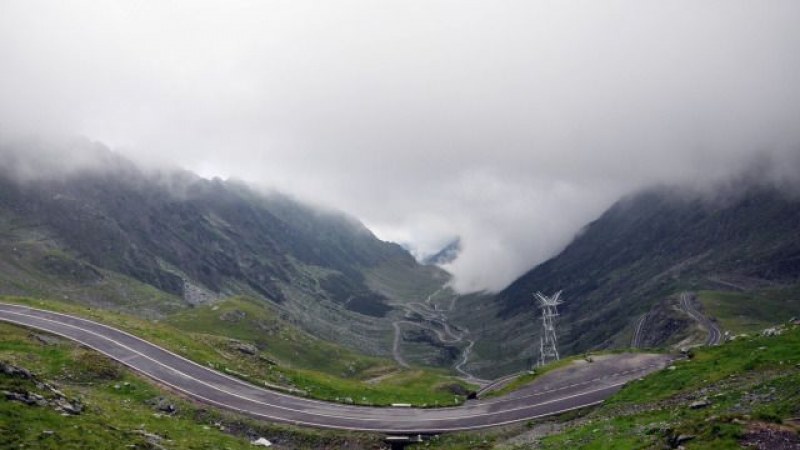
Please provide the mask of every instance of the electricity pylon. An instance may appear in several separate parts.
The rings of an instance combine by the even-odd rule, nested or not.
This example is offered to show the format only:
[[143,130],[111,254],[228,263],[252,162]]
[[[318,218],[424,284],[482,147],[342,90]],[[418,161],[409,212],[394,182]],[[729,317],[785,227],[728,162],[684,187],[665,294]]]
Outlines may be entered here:
[[557,340],[554,323],[554,318],[558,316],[557,305],[564,303],[560,298],[562,291],[558,291],[555,295],[548,297],[539,292],[535,293],[535,298],[538,300],[539,306],[542,310],[542,334],[540,340],[540,354],[537,366],[542,366],[550,362],[559,360],[559,356],[557,348]]

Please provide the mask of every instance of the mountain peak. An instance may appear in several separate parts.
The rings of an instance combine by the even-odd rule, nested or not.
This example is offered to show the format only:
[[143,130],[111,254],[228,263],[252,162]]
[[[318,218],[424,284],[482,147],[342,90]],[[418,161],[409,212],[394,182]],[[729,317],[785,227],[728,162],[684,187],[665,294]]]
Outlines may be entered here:
[[459,255],[462,250],[462,246],[460,237],[456,237],[448,243],[437,252],[422,259],[422,263],[426,265],[444,265],[453,262]]

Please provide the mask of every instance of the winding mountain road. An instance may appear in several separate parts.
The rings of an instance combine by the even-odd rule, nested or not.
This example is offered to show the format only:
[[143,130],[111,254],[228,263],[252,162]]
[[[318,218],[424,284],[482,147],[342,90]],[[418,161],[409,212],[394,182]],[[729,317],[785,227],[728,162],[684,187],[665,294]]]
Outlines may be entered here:
[[720,345],[722,334],[720,329],[716,324],[703,314],[696,309],[693,302],[694,298],[693,294],[686,292],[680,293],[680,300],[681,308],[704,328],[708,331],[708,335],[706,339],[705,345],[711,346]]
[[472,401],[457,407],[431,409],[362,407],[324,402],[297,397],[263,389],[200,365],[128,333],[87,319],[18,305],[0,304],[0,321],[44,331],[70,339],[99,352],[158,382],[201,402],[266,420],[304,426],[403,434],[412,433],[432,434],[497,426],[564,412],[600,403],[619,389],[627,382],[664,367],[672,358],[667,355],[624,354],[612,356],[592,364],[575,365],[543,375],[537,382],[507,396],[495,399]]
[[642,331],[649,315],[649,312],[641,315],[637,321],[634,331],[634,333],[631,344],[632,348],[642,348]]
[[[469,330],[465,329],[453,330],[448,322],[447,312],[452,311],[455,306],[456,296],[453,296],[447,309],[438,309],[431,300],[448,286],[444,285],[426,297],[425,302],[413,302],[394,305],[405,310],[405,319],[393,321],[394,333],[393,346],[392,350],[395,361],[400,365],[408,368],[409,364],[402,355],[401,349],[402,329],[401,325],[406,325],[428,330],[434,333],[441,344],[450,345],[466,342],[462,349],[460,358],[454,363],[453,368],[457,373],[461,374],[463,380],[482,386],[489,384],[490,380],[481,379],[466,371],[465,367],[468,362],[472,349],[475,344],[474,340],[465,338],[469,335]],[[421,317],[422,321],[404,320],[410,319],[414,315]]]

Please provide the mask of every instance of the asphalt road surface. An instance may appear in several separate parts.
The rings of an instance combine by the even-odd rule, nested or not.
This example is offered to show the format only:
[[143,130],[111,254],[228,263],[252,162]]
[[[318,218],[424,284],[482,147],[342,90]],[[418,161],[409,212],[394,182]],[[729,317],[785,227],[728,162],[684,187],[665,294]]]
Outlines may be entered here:
[[681,308],[688,314],[703,327],[708,330],[708,335],[705,344],[711,346],[719,345],[721,340],[722,334],[720,329],[716,324],[703,314],[696,309],[694,303],[694,295],[687,292],[685,292],[680,295]]
[[634,333],[631,344],[631,348],[638,348],[642,347],[642,331],[645,323],[650,313],[646,313],[641,315],[637,321],[635,328]]
[[394,434],[430,434],[490,427],[551,415],[600,403],[622,387],[626,382],[662,368],[672,360],[668,355],[625,354],[600,357],[593,363],[574,364],[566,368],[543,375],[537,382],[507,396],[494,399],[471,401],[462,406],[430,409],[352,406],[306,399],[263,389],[200,365],[120,330],[81,318],[17,305],[0,304],[0,320],[62,336],[96,350],[156,381],[199,401],[266,420],[304,426],[379,432]]

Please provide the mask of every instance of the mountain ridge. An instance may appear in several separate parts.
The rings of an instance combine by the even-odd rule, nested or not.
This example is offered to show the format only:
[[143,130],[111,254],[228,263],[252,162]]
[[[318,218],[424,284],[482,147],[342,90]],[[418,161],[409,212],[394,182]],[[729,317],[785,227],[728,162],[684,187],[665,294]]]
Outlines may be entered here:
[[[375,336],[392,332],[387,315],[396,310],[392,304],[408,301],[415,294],[398,289],[375,289],[371,280],[374,271],[396,272],[422,286],[443,284],[447,277],[440,269],[421,266],[397,244],[381,241],[356,219],[339,212],[310,207],[278,192],[262,193],[240,181],[207,180],[184,170],[147,170],[96,144],[82,150],[96,158],[93,164],[58,172],[47,166],[41,174],[28,174],[18,168],[32,166],[42,158],[26,155],[24,149],[0,149],[4,164],[0,171],[0,250],[7,255],[6,276],[0,278],[0,291],[8,294],[67,295],[79,301],[102,296],[83,292],[114,289],[120,298],[140,294],[126,286],[135,281],[161,292],[163,305],[151,301],[150,307],[155,314],[234,295],[250,295],[282,306],[286,313],[315,334],[353,346],[372,354],[388,354],[389,343]],[[119,276],[130,280],[118,283]]]
[[562,290],[565,303],[559,307],[559,344],[562,354],[574,354],[598,349],[628,347],[637,318],[662,301],[686,290],[732,290],[731,283],[754,298],[761,295],[784,296],[800,306],[800,299],[791,294],[800,281],[800,241],[797,234],[800,221],[800,196],[766,184],[748,184],[733,191],[724,189],[708,191],[717,195],[660,187],[644,190],[621,199],[597,219],[588,224],[562,252],[532,269],[497,294],[474,294],[463,298],[465,308],[473,310],[473,314],[461,314],[455,322],[482,331],[479,337],[485,343],[476,346],[474,369],[492,371],[500,364],[506,364],[508,371],[529,366],[534,359],[539,331],[538,311],[532,299],[533,292],[551,293]]

